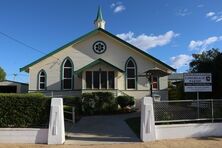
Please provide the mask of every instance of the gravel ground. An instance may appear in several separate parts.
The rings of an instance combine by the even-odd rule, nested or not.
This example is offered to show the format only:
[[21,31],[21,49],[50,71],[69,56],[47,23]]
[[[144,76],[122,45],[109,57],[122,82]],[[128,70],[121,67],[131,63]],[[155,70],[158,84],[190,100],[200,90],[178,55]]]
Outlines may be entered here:
[[92,144],[88,145],[86,144],[76,145],[78,144],[70,145],[45,145],[35,144],[37,145],[31,144],[0,144],[0,148],[47,148],[45,147],[54,148],[90,148],[88,147],[93,148],[222,148],[222,138],[209,137],[207,138],[199,138],[201,139],[195,138],[184,139],[172,140],[163,140],[159,141],[142,143],[142,142],[133,143],[121,144]]

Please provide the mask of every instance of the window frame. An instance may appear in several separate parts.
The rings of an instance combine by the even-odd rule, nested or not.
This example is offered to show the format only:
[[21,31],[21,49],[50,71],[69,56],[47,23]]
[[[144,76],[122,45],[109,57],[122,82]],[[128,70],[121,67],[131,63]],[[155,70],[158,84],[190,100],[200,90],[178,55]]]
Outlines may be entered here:
[[[107,71],[107,89],[111,89],[109,90],[115,89],[115,71]],[[113,88],[110,87],[110,78],[109,80],[110,76],[109,78],[109,73],[113,73]]]
[[[85,88],[88,89],[92,89],[93,85],[93,72],[91,71],[86,71],[85,74]],[[87,72],[91,75],[89,76],[90,78],[90,83],[91,81],[90,86],[92,87],[87,87],[88,83],[87,85]]]
[[[108,88],[108,73],[107,75],[108,71],[101,71],[99,75],[100,77],[100,89],[105,90],[109,89]],[[104,81],[105,83],[105,87],[103,89],[102,82],[102,78],[104,78],[106,77],[105,81]],[[103,72],[105,74],[104,77],[102,75]]]
[[[61,76],[61,86],[62,90],[73,90],[74,83],[73,80],[74,82],[73,73],[74,68],[72,60],[68,57],[64,59],[62,64],[61,73],[62,73]],[[64,88],[64,80],[70,80],[71,82],[71,88]],[[64,77],[65,69],[70,69],[71,71],[71,77],[67,78]],[[71,67],[65,67],[65,65],[68,60],[71,64]]]
[[[39,71],[38,76],[38,90],[47,90],[47,75],[45,71],[45,69],[44,71],[43,69]],[[44,73],[44,78],[44,82],[41,82],[41,77],[43,77],[43,76],[40,75],[43,73]],[[41,88],[41,84],[44,84],[44,89]]]
[[[101,71],[89,70],[90,71],[85,71],[85,87],[86,89],[95,90],[114,90],[115,88],[115,71],[109,71],[111,70],[107,71],[104,71],[106,70]],[[94,88],[94,72],[98,72],[99,74],[99,88]],[[92,81],[91,80],[92,85],[91,83],[91,88],[87,88],[87,83],[86,79],[87,81],[86,74],[88,72],[89,72],[93,75],[90,76],[92,77],[91,79]],[[109,72],[113,72],[113,76],[114,88],[110,88],[109,85]],[[102,83],[101,85],[102,80],[101,76],[103,71],[104,72],[106,73],[106,88],[102,88]]]
[[[137,90],[137,66],[135,60],[131,57],[129,57],[126,62],[125,67],[125,89],[128,90]],[[133,69],[134,71],[134,77],[128,77],[128,69]],[[128,80],[134,80],[134,88],[129,88],[128,84]],[[133,67],[129,66],[128,65],[130,61],[135,65]]]
[[[152,90],[159,90],[159,77],[157,76],[152,76],[151,81],[152,81]],[[155,83],[157,85],[157,88],[155,88],[153,87],[154,85]],[[155,77],[157,81],[155,82],[153,80]]]

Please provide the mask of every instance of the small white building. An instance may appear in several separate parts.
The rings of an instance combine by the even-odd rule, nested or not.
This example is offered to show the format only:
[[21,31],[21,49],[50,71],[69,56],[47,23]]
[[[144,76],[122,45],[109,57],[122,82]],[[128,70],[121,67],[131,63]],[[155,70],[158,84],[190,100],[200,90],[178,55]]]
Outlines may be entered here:
[[[20,71],[25,71],[30,74],[29,92],[38,91],[45,93],[46,95],[61,96],[78,96],[85,92],[106,91],[112,92],[116,95],[130,95],[138,99],[150,94],[150,84],[145,74],[146,71],[155,68],[157,68],[169,74],[175,71],[175,69],[145,52],[119,38],[106,30],[105,29],[105,22],[102,15],[101,9],[99,8],[96,18],[94,22],[96,28],[90,32],[72,41],[41,58],[21,68]],[[159,77],[158,75],[152,75],[152,81],[153,93],[158,94],[164,99],[167,99],[168,95],[168,80],[167,76],[163,77]]]
[[0,93],[28,93],[28,85],[29,84],[20,82],[8,80],[2,80],[4,81],[0,81]]

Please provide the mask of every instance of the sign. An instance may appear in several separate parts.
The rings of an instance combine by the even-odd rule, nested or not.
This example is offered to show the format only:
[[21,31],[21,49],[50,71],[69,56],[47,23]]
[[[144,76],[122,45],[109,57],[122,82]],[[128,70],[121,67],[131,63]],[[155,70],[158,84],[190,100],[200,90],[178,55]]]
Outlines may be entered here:
[[212,90],[212,78],[211,73],[184,73],[184,91],[187,92],[211,92]]

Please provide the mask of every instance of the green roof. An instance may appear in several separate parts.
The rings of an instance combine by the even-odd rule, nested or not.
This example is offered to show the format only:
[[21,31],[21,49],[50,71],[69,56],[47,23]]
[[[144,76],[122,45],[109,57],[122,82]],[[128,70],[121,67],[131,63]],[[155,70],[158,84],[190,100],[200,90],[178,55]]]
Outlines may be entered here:
[[102,21],[103,19],[101,7],[100,6],[98,7],[97,16],[94,22],[98,21]]
[[94,61],[79,69],[74,72],[77,73],[77,74],[82,72],[87,69],[98,64],[103,63],[112,67],[116,69],[121,72],[123,72],[125,71],[119,68],[104,60],[100,58]]
[[176,71],[176,69],[175,69],[161,61],[147,53],[134,46],[127,42],[114,35],[107,31],[101,28],[98,28],[94,30],[74,40],[57,49],[50,53],[35,61],[21,68],[20,67],[20,71],[24,71],[28,72],[28,68],[32,66],[49,57],[53,55],[67,47],[71,45],[79,42],[92,35],[97,33],[98,32],[102,32],[111,37],[133,49],[149,58],[162,65],[173,71]]

